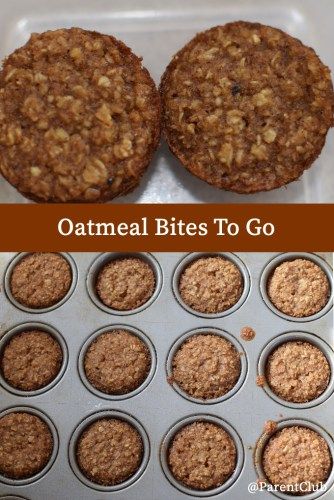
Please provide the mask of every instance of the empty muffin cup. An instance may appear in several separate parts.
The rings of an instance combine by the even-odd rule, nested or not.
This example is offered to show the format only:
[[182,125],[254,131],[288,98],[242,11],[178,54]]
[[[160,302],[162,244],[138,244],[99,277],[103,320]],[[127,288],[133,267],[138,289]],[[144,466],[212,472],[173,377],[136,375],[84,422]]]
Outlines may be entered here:
[[175,342],[170,351],[167,360],[167,380],[179,394],[189,400],[197,403],[210,404],[222,402],[234,395],[241,387],[245,379],[247,371],[247,360],[245,351],[239,343],[231,334],[219,329],[206,327],[190,331],[183,335]]
[[22,406],[24,407],[18,407],[10,408],[0,413],[0,439],[2,451],[0,458],[0,480],[4,483],[13,486],[19,486],[31,483],[41,478],[51,467],[58,453],[58,437],[56,429],[50,419],[40,411],[34,408]]
[[68,349],[65,341],[59,332],[51,326],[41,323],[31,322],[21,324],[8,331],[0,340],[0,383],[7,391],[20,396],[34,396],[43,393],[56,385],[62,377],[66,369],[68,360]]
[[150,450],[148,436],[142,425],[132,416],[118,411],[106,410],[91,415],[81,422],[72,435],[69,446],[69,460],[73,471],[80,481],[89,487],[100,491],[111,492],[125,488],[137,481],[144,471],[149,460]]
[[68,300],[75,288],[77,279],[77,272],[75,264],[69,254],[63,253],[33,253],[25,252],[17,255],[10,263],[6,271],[5,278],[5,290],[8,298],[14,306],[26,312],[33,313],[42,313],[50,311],[60,306]]
[[122,400],[136,395],[144,389],[150,382],[154,375],[156,367],[156,353],[153,345],[146,335],[137,329],[126,325],[111,325],[97,331],[86,340],[80,352],[78,369],[82,380],[86,387],[97,396],[113,400]]
[[278,256],[268,263],[263,272],[261,277],[260,286],[262,297],[267,306],[275,313],[285,319],[298,322],[309,321],[316,319],[320,317],[331,309],[333,301],[333,281],[332,270],[328,264],[320,257],[316,255],[307,253],[286,253]]
[[119,315],[127,315],[137,313],[146,308],[153,303],[158,296],[162,285],[162,271],[156,259],[150,253],[106,253],[100,255],[94,262],[89,271],[87,278],[87,289],[90,297],[97,306],[106,312]]
[[334,479],[333,463],[334,447],[332,439],[321,427],[314,423],[303,419],[291,419],[278,422],[270,431],[264,433],[258,441],[255,453],[255,466],[260,480],[275,487],[275,495],[284,500],[289,500],[296,495],[306,500],[313,500],[319,497],[332,486]]
[[195,315],[207,318],[212,318],[225,316],[234,312],[241,306],[246,299],[250,288],[250,281],[249,274],[245,266],[239,258],[231,253],[216,253],[212,254],[200,253],[190,253],[179,264],[174,273],[172,286],[174,295],[182,307],[189,312]]
[[[170,483],[182,492],[192,496],[205,497],[215,495],[228,489],[235,481],[239,475],[243,466],[244,454],[241,440],[235,430],[226,422],[217,417],[210,415],[195,415],[181,420],[168,431],[162,443],[160,450],[160,459],[163,470]],[[205,455],[205,461],[202,460]]]
[[306,409],[322,403],[334,392],[334,353],[328,344],[313,334],[301,332],[289,332],[278,336],[267,344],[260,355],[258,366],[258,374],[265,379],[264,389],[270,397],[280,404],[297,409]]

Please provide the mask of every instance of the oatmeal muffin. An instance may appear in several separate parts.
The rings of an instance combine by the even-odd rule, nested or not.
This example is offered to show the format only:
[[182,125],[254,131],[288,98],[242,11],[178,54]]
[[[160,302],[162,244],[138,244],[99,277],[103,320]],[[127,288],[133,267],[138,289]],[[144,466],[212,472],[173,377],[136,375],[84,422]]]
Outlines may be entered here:
[[277,29],[259,24],[240,21],[212,28],[197,35],[173,57],[162,78],[160,89],[162,98],[164,132],[170,149],[187,169],[201,179],[217,187],[241,193],[249,193],[277,188],[297,179],[315,160],[322,150],[328,130],[333,124],[334,92],[329,69],[321,62],[313,49],[306,47],[298,40]]
[[183,343],[174,356],[172,363],[172,382],[176,383],[182,390],[192,397],[204,400],[218,398],[229,392],[236,384],[240,376],[241,368],[240,355],[232,343],[219,335],[211,334],[199,334],[191,337]]
[[96,290],[99,297],[104,304],[113,309],[126,311],[135,309],[146,303],[150,299],[154,292],[155,288],[155,275],[150,265],[142,259],[130,257],[128,258],[120,258],[112,260],[104,266],[98,275],[96,283]]
[[151,366],[151,359],[149,350],[143,341],[135,335],[125,330],[115,330],[101,334],[97,339],[93,341],[87,350],[84,359],[84,368],[87,379],[95,388],[105,393],[115,395],[128,393],[138,388],[146,379]]
[[143,445],[142,440],[138,432],[133,426],[126,422],[118,419],[100,419],[92,424],[84,431],[79,439],[76,452],[78,464],[83,474],[94,483],[109,486],[121,483],[133,476],[139,468],[142,461],[143,453]]
[[293,317],[307,317],[317,313],[326,305],[329,299],[330,291],[330,285],[327,277],[323,270],[316,264],[309,260],[305,259],[298,259],[291,261],[287,261],[277,266],[268,281],[267,290],[270,300],[277,309],[283,313]]
[[19,333],[12,337],[5,347],[1,356],[1,371],[6,382],[15,388],[25,391],[31,391],[39,389],[48,385],[59,373],[62,363],[63,357],[62,350],[58,342],[48,332],[34,330]]
[[160,132],[160,104],[158,91],[147,70],[142,66],[141,59],[133,54],[128,47],[111,36],[72,27],[33,35],[26,44],[7,57],[0,75],[0,170],[4,177],[25,196],[35,201],[48,202],[102,202],[124,194],[135,188],[149,163],[158,143]]
[[237,266],[227,259],[218,256],[216,257],[206,257],[200,258],[192,262],[186,267],[181,276],[179,282],[179,292],[182,299],[190,308],[202,313],[219,313],[231,308],[237,303],[242,294],[244,285],[242,276]]
[[313,400],[319,397],[326,389],[329,383],[331,372],[329,364],[326,357],[320,349],[310,343],[303,341],[290,341],[281,345],[272,352],[268,359],[266,367],[266,379],[272,391],[279,397],[287,401],[298,403],[305,403]]
[[237,457],[236,448],[234,442],[228,433],[221,427],[212,423],[199,421],[191,424],[187,425],[177,432],[172,441],[168,451],[168,464],[171,472],[177,481],[192,489],[203,490],[210,490],[218,487],[224,484],[233,473],[235,469]]
[[[265,448],[263,456],[263,465],[264,471],[271,484],[284,486],[293,485],[298,485],[293,492],[297,495],[302,495],[312,491],[312,486],[316,486],[328,479],[332,465],[332,458],[326,441],[316,432],[308,428],[299,426],[287,427],[276,433],[271,437]],[[302,487],[307,489],[307,482],[311,483],[309,491],[301,491]],[[305,484],[298,488],[301,483]]]
[[51,433],[46,423],[36,416],[25,412],[12,412],[0,418],[0,474],[12,479],[23,479],[31,477],[40,472],[47,464],[51,456],[53,448],[53,441]]
[[10,277],[10,288],[13,298],[23,306],[34,309],[40,309],[53,306],[64,298],[69,290],[72,282],[72,274],[70,266],[66,259],[59,254],[51,253],[33,253],[25,256],[15,265]]

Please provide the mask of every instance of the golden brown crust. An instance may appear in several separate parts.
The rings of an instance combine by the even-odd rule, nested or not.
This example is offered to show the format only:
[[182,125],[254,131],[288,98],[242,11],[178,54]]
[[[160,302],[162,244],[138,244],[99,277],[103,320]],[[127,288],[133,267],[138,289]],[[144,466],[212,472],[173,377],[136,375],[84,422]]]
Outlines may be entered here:
[[326,357],[319,348],[307,342],[301,341],[290,341],[281,345],[272,352],[268,359],[266,367],[266,379],[270,387],[275,394],[284,400],[296,403],[303,403],[314,400],[322,394],[326,389],[329,383],[331,373],[329,364]]
[[198,421],[183,427],[174,437],[168,451],[168,464],[174,477],[189,488],[201,490],[209,490],[220,486],[225,483],[235,470],[236,464],[236,450],[234,442],[228,433],[221,427],[212,423]]
[[187,265],[182,274],[179,281],[179,292],[182,299],[188,306],[196,311],[208,314],[215,313],[219,313],[231,308],[237,303],[242,294],[244,285],[242,276],[237,266],[227,259],[219,256],[215,257],[207,257],[199,258]]
[[153,294],[155,289],[155,275],[150,265],[142,259],[129,257],[130,258],[120,258],[112,260],[103,267],[98,275],[96,283],[96,290],[99,297],[104,304],[109,307],[118,310],[132,310],[141,306],[147,302]]
[[11,292],[15,300],[24,306],[35,309],[47,308],[53,306],[64,298],[69,290],[72,282],[72,274],[70,266],[66,259],[59,254],[53,253],[34,253],[24,256],[15,266],[10,277],[10,286]]
[[240,376],[241,367],[240,356],[232,343],[218,335],[210,334],[199,334],[191,337],[183,343],[174,356],[172,363],[172,380],[184,391],[192,397],[206,400],[221,397],[231,390],[237,382]]
[[77,447],[77,456],[78,464],[83,473],[92,481],[98,484],[109,486],[118,484],[123,482],[132,476],[139,468],[142,460],[143,452],[143,445],[142,440],[138,432],[133,426],[126,422],[118,419],[101,419],[90,425],[82,434],[79,439]]
[[293,426],[282,429],[272,436],[266,446],[263,455],[263,465],[265,473],[268,479],[272,484],[285,486],[289,485],[294,486],[294,494],[305,495],[307,491],[302,492],[301,489],[308,485],[303,482],[310,482],[310,487],[309,491],[312,491],[312,485],[316,485],[327,480],[332,466],[332,458],[326,441],[316,432],[308,428],[299,426]]
[[126,45],[111,36],[75,28],[33,34],[25,46],[18,49],[6,59],[0,77],[0,170],[7,180],[24,195],[36,201],[51,202],[102,202],[131,191],[139,182],[153,155],[160,137],[160,99],[154,83],[146,69],[142,67],[141,59],[134,55]]
[[46,423],[36,416],[25,412],[12,412],[0,418],[0,474],[4,475],[12,479],[22,479],[30,477],[41,471],[47,464],[51,456],[53,445],[53,441],[51,433]]
[[84,367],[87,378],[94,387],[103,392],[110,394],[126,394],[138,388],[145,380],[149,372],[151,364],[151,359],[149,351],[144,342],[135,335],[125,330],[115,330],[101,334],[89,347],[84,358]]
[[61,367],[63,357],[61,348],[58,342],[47,332],[34,330],[19,333],[12,337],[5,347],[1,359],[1,368],[3,376],[7,383],[17,389],[28,391],[36,390],[46,386],[57,376]]
[[310,167],[322,150],[328,129],[333,125],[334,93],[329,70],[319,59],[313,49],[306,47],[298,40],[277,29],[259,24],[239,21],[210,29],[197,35],[174,56],[162,78],[160,88],[163,110],[163,130],[170,148],[184,166],[196,176],[217,187],[241,193],[247,193],[270,190],[286,184],[300,177],[304,170]]
[[268,295],[271,301],[276,308],[283,313],[293,317],[307,317],[317,313],[326,305],[329,299],[330,289],[328,278],[320,266],[309,260],[305,259],[296,259],[292,261],[287,261],[277,266],[268,281],[267,287]]

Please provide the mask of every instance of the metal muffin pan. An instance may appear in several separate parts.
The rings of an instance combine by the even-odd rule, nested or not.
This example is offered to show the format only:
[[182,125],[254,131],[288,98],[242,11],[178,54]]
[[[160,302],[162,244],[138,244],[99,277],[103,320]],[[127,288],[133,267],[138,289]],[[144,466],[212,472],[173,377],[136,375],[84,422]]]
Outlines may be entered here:
[[[296,407],[276,399],[256,384],[260,357],[270,342],[287,333],[297,339],[299,332],[311,339],[318,339],[332,366],[334,341],[332,299],[323,314],[300,321],[279,316],[263,300],[260,285],[262,273],[278,253],[244,253],[232,254],[248,277],[248,292],[243,302],[234,311],[222,317],[202,317],[185,309],[177,300],[173,291],[173,281],[179,265],[188,255],[184,253],[137,254],[153,260],[159,270],[159,291],[153,300],[140,310],[120,316],[111,310],[105,311],[91,299],[88,288],[92,267],[98,258],[105,259],[116,254],[74,253],[70,255],[77,270],[76,289],[60,306],[47,312],[25,311],[15,306],[9,299],[4,288],[6,269],[15,255],[3,252],[0,256],[0,276],[2,284],[0,296],[0,310],[1,336],[20,325],[35,322],[54,329],[63,337],[68,349],[68,361],[62,377],[46,390],[32,396],[14,394],[0,384],[0,412],[21,406],[42,412],[53,424],[59,437],[58,453],[49,470],[28,484],[12,481],[10,485],[0,479],[0,496],[24,497],[29,500],[99,500],[114,498],[118,500],[181,500],[203,496],[203,492],[185,490],[182,486],[167,478],[163,466],[166,461],[166,439],[181,425],[192,419],[215,418],[235,439],[239,455],[238,468],[231,482],[219,492],[204,492],[207,497],[237,500],[256,498],[248,489],[248,485],[256,481],[259,475],[254,460],[255,448],[257,456],[261,450],[255,446],[263,434],[265,422],[270,420],[278,422],[302,420],[308,425],[317,425],[324,433],[333,451],[334,419],[333,376],[326,396],[310,407]],[[237,391],[220,401],[207,403],[183,397],[167,380],[168,366],[167,360],[172,348],[184,334],[211,330],[226,333],[245,354],[243,381]],[[106,491],[79,476],[73,450],[78,431],[92,419],[102,416],[105,411],[118,412],[134,421],[147,438],[147,462],[130,481],[115,491]],[[146,341],[153,346],[155,367],[143,386],[123,399],[107,399],[106,395],[93,391],[84,384],[80,375],[80,353],[96,332],[117,327],[126,328],[144,334]],[[332,290],[332,253],[317,255],[320,264],[330,275]],[[239,334],[244,326],[251,326],[257,334],[252,341],[244,341]],[[329,500],[334,499],[334,490],[332,487],[318,498]],[[265,491],[258,493],[263,500],[275,499],[272,493]],[[295,252],[295,258],[305,254]],[[314,258],[314,254],[307,254],[307,258]]]

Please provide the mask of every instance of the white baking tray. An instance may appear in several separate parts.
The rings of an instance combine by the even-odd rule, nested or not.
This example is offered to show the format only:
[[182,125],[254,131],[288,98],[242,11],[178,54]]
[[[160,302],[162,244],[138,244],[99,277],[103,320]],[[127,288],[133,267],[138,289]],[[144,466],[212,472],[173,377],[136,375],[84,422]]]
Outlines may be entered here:
[[[0,0],[0,54],[2,58],[27,41],[31,32],[39,32],[55,28],[77,26],[115,35],[131,47],[135,53],[143,57],[144,63],[157,83],[172,55],[199,31],[215,25],[237,20],[257,21],[280,28],[314,48],[324,62],[334,71],[334,32],[332,23],[334,18],[334,0],[215,0],[128,0]],[[240,195],[216,189],[199,180],[186,171],[170,153],[163,142],[139,187],[131,194],[115,201],[123,203],[317,203],[334,202],[334,133],[332,129],[328,135],[326,145],[320,157],[309,171],[304,174],[301,179],[283,188],[269,192],[250,195]],[[1,178],[0,183],[0,202],[29,202]]]

